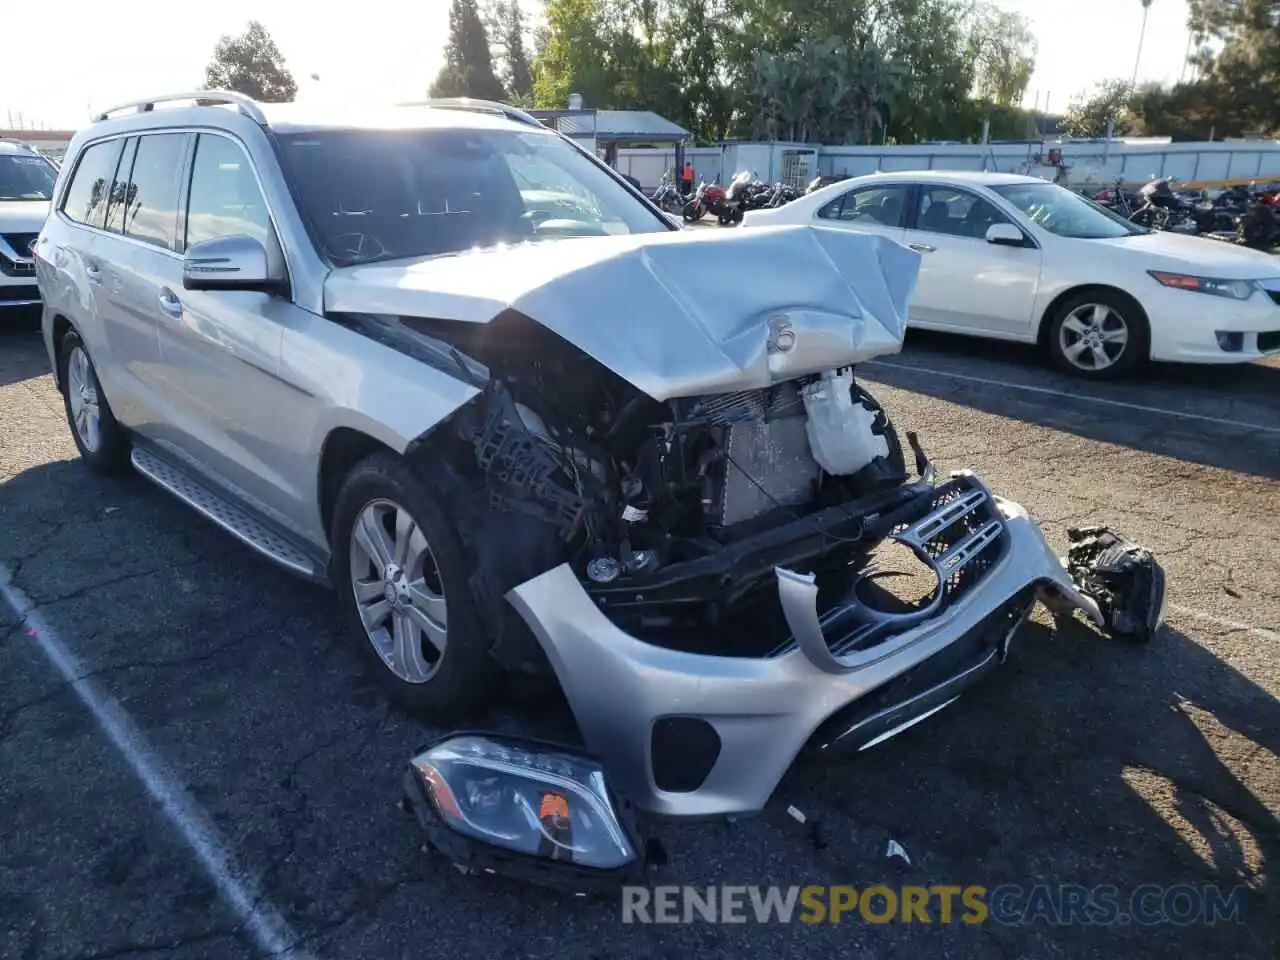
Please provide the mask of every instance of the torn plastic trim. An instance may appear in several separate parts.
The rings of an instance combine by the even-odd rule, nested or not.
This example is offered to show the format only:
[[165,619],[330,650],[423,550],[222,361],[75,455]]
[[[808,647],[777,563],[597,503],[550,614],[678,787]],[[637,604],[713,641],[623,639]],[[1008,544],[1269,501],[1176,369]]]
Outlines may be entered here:
[[[989,551],[987,569],[1004,559],[1006,544],[1004,525],[994,497],[974,474],[957,474],[948,482],[929,489],[931,508],[921,516],[918,498],[879,522],[881,527],[891,526],[885,538],[908,547],[933,574],[937,585],[928,601],[915,610],[902,613],[877,610],[858,597],[859,580],[855,580],[847,594],[824,615],[819,615],[817,577],[778,566],[775,571],[779,600],[794,641],[817,668],[830,674],[857,670],[874,656],[874,644],[890,635],[906,631],[937,616],[944,606],[980,586],[984,571],[975,564]],[[947,536],[964,523],[970,525],[957,536]],[[963,579],[967,572],[973,575],[967,584]]]
[[1098,606],[1100,624],[1111,636],[1148,643],[1162,626],[1166,610],[1166,574],[1151,552],[1108,527],[1100,526],[1068,529],[1069,549],[1064,562],[1070,577]]

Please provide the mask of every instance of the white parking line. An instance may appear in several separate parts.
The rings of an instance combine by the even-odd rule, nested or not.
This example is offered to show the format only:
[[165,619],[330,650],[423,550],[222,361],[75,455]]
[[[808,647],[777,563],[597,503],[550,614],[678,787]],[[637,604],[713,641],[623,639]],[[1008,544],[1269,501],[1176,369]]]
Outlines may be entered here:
[[869,360],[860,365],[886,368],[947,378],[989,386],[996,386],[1041,395],[1167,416],[1212,424],[1252,430],[1265,433],[1280,434],[1280,427],[1269,426],[1150,406],[1077,394],[1066,391],[918,366],[874,360]]
[[139,731],[125,712],[85,672],[81,664],[26,595],[12,581],[11,572],[0,563],[0,596],[21,622],[26,634],[76,694],[193,852],[255,946],[264,953],[301,960],[309,954],[292,950],[299,938],[236,865],[212,823],[146,745]]

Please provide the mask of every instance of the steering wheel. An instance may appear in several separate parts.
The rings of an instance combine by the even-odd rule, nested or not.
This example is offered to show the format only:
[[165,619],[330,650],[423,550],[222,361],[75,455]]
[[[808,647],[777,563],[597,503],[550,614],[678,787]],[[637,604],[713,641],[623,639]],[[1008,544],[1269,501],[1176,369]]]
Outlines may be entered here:
[[382,242],[376,237],[358,232],[349,232],[333,237],[329,244],[330,250],[344,257],[356,260],[365,260],[376,259],[389,256],[390,252]]

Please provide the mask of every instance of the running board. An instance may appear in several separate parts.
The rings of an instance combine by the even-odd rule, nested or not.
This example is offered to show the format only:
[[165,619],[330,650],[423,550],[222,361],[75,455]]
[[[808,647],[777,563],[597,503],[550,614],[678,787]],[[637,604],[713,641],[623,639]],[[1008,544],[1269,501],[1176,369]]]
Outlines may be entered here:
[[263,556],[293,573],[312,580],[322,580],[323,575],[316,561],[303,550],[245,509],[149,449],[135,445],[131,453],[132,466],[142,475]]

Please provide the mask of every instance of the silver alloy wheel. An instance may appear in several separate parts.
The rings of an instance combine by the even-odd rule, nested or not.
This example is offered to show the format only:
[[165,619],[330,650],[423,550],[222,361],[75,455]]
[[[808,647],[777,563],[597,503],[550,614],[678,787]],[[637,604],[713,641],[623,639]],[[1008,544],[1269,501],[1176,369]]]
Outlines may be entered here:
[[1059,328],[1059,346],[1066,360],[1080,370],[1093,372],[1105,370],[1119,361],[1129,342],[1129,329],[1123,316],[1112,307],[1099,303],[1090,303],[1079,306],[1070,313]]
[[71,416],[72,426],[83,446],[89,453],[96,453],[101,443],[99,401],[91,364],[85,350],[80,346],[74,346],[68,358],[68,375],[67,394]]
[[356,604],[366,635],[381,659],[397,678],[412,684],[426,683],[439,669],[447,643],[447,607],[443,588],[433,554],[422,531],[405,507],[384,498],[368,502],[357,515],[350,538],[350,576]]

